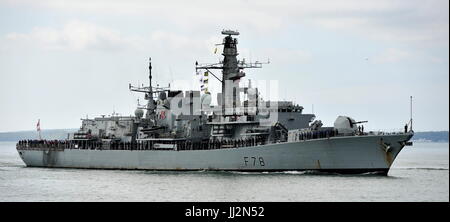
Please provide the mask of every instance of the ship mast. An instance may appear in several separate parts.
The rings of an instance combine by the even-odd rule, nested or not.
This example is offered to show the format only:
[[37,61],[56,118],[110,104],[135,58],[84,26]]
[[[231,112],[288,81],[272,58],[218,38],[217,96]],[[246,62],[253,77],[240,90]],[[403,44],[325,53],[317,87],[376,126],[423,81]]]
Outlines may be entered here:
[[152,73],[151,56],[149,59],[149,83],[148,92],[146,95],[146,99],[148,100],[146,118],[149,119],[154,120],[155,114],[154,116],[155,110],[155,106],[153,98],[152,79]]
[[[210,64],[200,64],[196,63],[196,71],[201,70],[205,70],[212,75],[222,83],[221,98],[220,96],[221,101],[222,115],[224,116],[231,115],[235,115],[235,110],[237,98],[238,96],[236,90],[238,88],[239,80],[246,75],[242,70],[246,68],[262,68],[262,63],[257,61],[254,63],[246,63],[245,60],[239,61],[237,59],[238,54],[237,47],[237,39],[232,37],[239,35],[239,32],[230,30],[223,30],[221,33],[225,36],[222,44],[216,44],[219,45],[223,45],[223,53],[224,59],[218,63]],[[220,79],[209,70],[218,69],[222,70],[222,79]],[[233,111],[230,113],[227,108],[232,108]]]
[[140,107],[138,106],[139,109],[146,109],[147,111],[145,117],[148,121],[152,123],[151,126],[155,126],[156,124],[156,114],[155,116],[156,111],[156,107],[154,99],[156,94],[170,90],[169,89],[169,87],[155,87],[157,88],[152,87],[152,71],[151,56],[149,59],[149,86],[133,86],[129,83],[129,89],[130,91],[143,93],[145,94],[145,99],[149,101],[145,107]]

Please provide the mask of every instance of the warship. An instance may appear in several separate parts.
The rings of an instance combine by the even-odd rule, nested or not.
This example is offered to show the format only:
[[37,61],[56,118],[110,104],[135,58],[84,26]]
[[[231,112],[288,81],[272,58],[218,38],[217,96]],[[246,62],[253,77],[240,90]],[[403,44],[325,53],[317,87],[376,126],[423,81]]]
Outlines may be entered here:
[[347,116],[338,116],[332,127],[327,127],[313,114],[303,113],[304,108],[292,101],[275,101],[265,100],[257,87],[252,87],[251,81],[246,85],[240,80],[246,76],[244,69],[261,68],[264,63],[238,60],[237,39],[239,32],[232,30],[222,30],[223,42],[219,44],[223,47],[222,58],[218,63],[200,64],[195,61],[195,68],[202,84],[210,80],[219,81],[221,85],[221,92],[217,92],[217,104],[212,104],[212,94],[203,84],[200,90],[189,90],[185,92],[168,87],[152,86],[152,63],[149,59],[149,86],[129,86],[129,91],[143,93],[147,101],[146,105],[139,105],[132,116],[113,115],[82,119],[82,124],[79,130],[69,134],[66,140],[23,140],[18,142],[16,147],[21,159],[29,167],[82,168],[105,169],[152,170],[169,170],[182,171],[186,170],[245,171],[299,171],[328,172],[349,174],[373,173],[386,175],[401,150],[406,146],[413,145],[410,140],[414,133],[412,129],[412,117],[400,132],[364,131],[363,124],[368,121],[359,121]]

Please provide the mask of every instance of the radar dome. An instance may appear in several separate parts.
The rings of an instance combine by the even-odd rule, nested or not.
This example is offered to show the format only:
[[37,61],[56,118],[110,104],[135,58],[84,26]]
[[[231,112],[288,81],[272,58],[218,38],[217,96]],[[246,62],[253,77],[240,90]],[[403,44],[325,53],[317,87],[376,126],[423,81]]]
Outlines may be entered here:
[[209,108],[210,105],[212,100],[211,95],[208,93],[206,93],[202,95],[201,100],[202,107]]
[[136,109],[135,112],[135,116],[138,118],[142,118],[144,114],[144,111],[141,109]]

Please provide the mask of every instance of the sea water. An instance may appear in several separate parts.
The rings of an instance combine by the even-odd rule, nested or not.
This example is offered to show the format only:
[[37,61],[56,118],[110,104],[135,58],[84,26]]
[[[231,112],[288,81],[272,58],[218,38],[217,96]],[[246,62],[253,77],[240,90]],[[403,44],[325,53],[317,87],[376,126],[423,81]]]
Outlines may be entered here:
[[15,142],[0,142],[0,201],[303,201],[432,201],[449,201],[449,143],[416,143],[411,147],[404,148],[397,158],[387,177],[369,174],[355,175],[316,174],[309,172],[292,171],[273,173],[215,172],[205,171],[183,172],[160,171],[108,170],[42,168],[26,167],[20,158],[15,148]]

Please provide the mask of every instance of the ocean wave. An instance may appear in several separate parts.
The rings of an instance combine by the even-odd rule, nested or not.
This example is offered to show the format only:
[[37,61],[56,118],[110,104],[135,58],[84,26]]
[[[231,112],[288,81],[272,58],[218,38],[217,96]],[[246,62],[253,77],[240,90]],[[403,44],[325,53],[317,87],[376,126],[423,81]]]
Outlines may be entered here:
[[0,168],[14,168],[21,167],[25,167],[25,165],[24,164],[10,163],[0,163]]
[[394,169],[411,170],[449,170],[449,168],[439,167],[395,167],[397,168],[392,168]]

